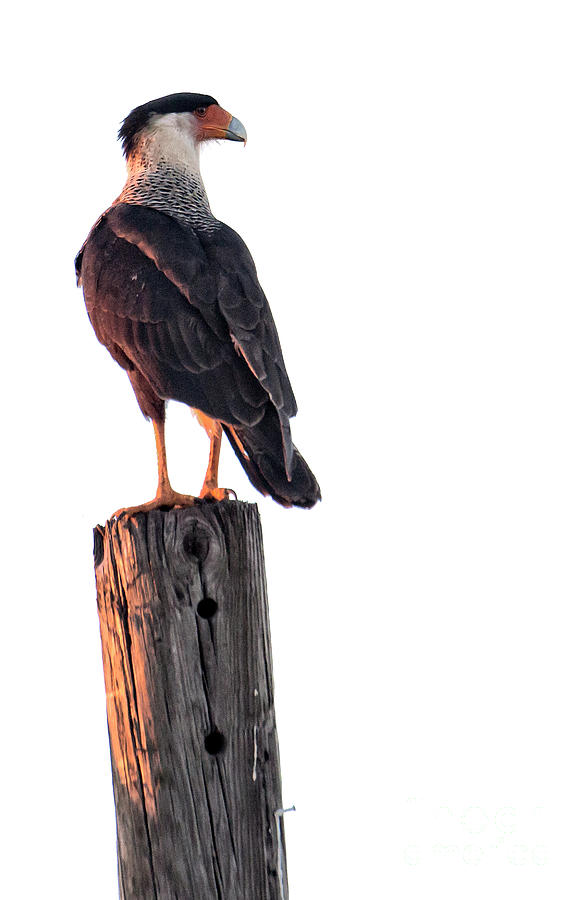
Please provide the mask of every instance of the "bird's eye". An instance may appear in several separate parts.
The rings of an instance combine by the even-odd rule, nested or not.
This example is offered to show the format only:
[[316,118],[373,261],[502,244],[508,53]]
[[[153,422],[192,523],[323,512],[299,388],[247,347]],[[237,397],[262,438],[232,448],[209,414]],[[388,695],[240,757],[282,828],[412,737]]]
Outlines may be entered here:
[[206,115],[207,109],[206,107],[200,107],[195,110],[195,114],[199,117],[202,118]]

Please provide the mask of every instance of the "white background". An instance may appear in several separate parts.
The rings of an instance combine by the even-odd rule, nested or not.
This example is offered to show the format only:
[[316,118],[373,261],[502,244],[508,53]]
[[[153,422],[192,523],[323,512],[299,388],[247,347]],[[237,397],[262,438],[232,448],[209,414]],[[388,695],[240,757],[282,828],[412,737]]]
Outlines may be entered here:
[[[2,452],[2,853],[0,893],[3,897],[116,900],[116,852],[102,672],[91,553],[91,528],[119,508],[153,496],[156,469],[151,428],[141,417],[126,377],[95,339],[73,278],[73,258],[93,222],[123,186],[124,168],[115,131],[131,107],[168,92],[208,92],[246,124],[248,147],[225,143],[207,148],[201,166],[214,213],[239,231],[251,249],[275,315],[300,409],[293,435],[321,482],[324,500],[313,512],[287,511],[257,496],[227,447],[221,462],[221,479],[243,499],[259,501],[265,535],[285,805],[297,804],[286,822],[291,900],[334,898],[532,898],[587,897],[586,576],[588,436],[586,410],[587,67],[585,6],[577,2],[525,2],[277,3],[32,5],[7,13],[2,66]],[[207,457],[206,438],[186,409],[170,409],[169,455],[172,480],[179,491],[199,491]]]

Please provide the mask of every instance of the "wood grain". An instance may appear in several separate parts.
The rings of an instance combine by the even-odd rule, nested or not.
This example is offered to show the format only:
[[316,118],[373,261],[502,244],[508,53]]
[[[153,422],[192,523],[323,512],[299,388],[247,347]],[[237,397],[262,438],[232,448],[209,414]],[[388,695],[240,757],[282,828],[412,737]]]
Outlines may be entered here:
[[95,531],[95,564],[117,824],[120,895],[125,900],[287,900],[279,759],[274,707],[270,636],[261,529],[257,506],[234,501],[202,502],[190,509],[153,512],[113,521]]

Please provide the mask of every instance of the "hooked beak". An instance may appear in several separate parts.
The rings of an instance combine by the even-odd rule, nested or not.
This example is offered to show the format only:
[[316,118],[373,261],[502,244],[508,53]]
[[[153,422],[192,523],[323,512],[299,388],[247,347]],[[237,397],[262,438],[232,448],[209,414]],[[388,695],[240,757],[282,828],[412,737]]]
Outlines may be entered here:
[[238,141],[246,143],[247,139],[247,134],[245,128],[239,119],[232,116],[226,131],[225,138],[229,140]]
[[219,106],[210,106],[208,110],[202,126],[203,135],[204,139],[224,139],[246,143],[247,138],[246,130],[242,123],[228,112]]

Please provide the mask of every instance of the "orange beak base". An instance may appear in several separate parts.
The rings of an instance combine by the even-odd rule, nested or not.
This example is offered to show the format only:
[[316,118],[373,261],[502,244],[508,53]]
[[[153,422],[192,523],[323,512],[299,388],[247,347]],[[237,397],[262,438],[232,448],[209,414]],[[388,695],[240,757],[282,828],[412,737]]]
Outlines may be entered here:
[[208,107],[205,115],[202,119],[202,125],[203,139],[223,139],[246,142],[247,136],[245,129],[241,122],[219,106],[215,104]]

